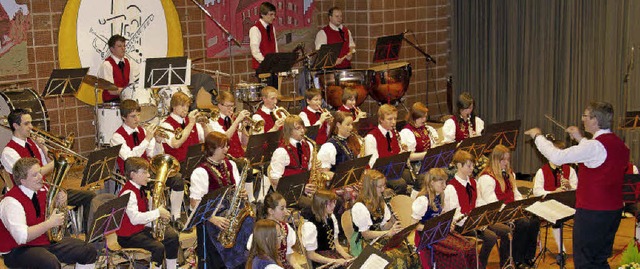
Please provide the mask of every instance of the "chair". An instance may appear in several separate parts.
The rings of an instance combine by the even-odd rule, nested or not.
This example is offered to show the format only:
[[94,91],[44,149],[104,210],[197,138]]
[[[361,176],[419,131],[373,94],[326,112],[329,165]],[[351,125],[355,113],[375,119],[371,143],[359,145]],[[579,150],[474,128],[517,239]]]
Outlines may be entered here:
[[[391,199],[389,203],[391,207],[391,210],[401,223],[401,224],[404,229],[415,222],[412,217],[412,208],[413,200],[411,197],[404,195],[397,195]],[[413,244],[414,242],[415,233],[410,233],[408,238],[410,243]]]
[[353,224],[350,209],[344,212],[341,217],[341,225],[344,233],[347,239],[350,239],[354,232]]
[[118,244],[117,240],[117,236],[114,232],[106,236],[107,244],[108,258],[107,262],[108,266],[117,266],[124,263],[127,263],[129,269],[137,268],[135,267],[136,261],[144,260],[147,264],[150,263],[151,254],[149,251],[139,248],[123,248]]

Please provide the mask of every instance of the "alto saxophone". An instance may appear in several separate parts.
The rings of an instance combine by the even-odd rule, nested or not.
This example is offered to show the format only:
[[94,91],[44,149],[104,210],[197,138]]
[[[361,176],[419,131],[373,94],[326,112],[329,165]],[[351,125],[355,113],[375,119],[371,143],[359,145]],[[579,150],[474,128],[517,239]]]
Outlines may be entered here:
[[[150,211],[166,205],[166,198],[164,194],[165,188],[165,183],[168,177],[175,176],[180,169],[180,163],[173,156],[166,154],[162,154],[154,157],[151,161],[151,169],[156,175],[156,180],[153,188],[151,191],[151,198],[152,198]],[[164,238],[165,231],[168,221],[159,217],[158,219],[152,222],[152,235],[157,240],[161,242]]]
[[52,242],[57,242],[61,241],[65,233],[68,222],[68,218],[66,216],[66,208],[67,206],[66,201],[63,203],[57,203],[56,197],[60,190],[60,186],[71,166],[70,165],[72,157],[68,156],[57,150],[50,149],[53,158],[54,166],[53,177],[50,183],[50,189],[47,193],[46,201],[47,206],[45,215],[45,219],[47,219],[53,214],[60,212],[65,214],[65,218],[62,226],[50,228],[47,232],[48,239]]
[[312,157],[311,159],[312,165],[310,171],[310,177],[309,182],[314,185],[318,188],[318,190],[326,189],[326,185],[329,180],[328,175],[323,173],[320,169],[320,162],[317,158],[317,153],[318,149],[315,141],[304,135],[304,139],[313,145],[314,149],[312,153]]
[[224,230],[221,230],[217,238],[220,243],[226,248],[232,248],[236,243],[236,238],[245,219],[249,216],[254,217],[255,214],[251,206],[246,198],[239,198],[240,194],[244,187],[250,166],[250,162],[245,158],[239,158],[245,162],[241,175],[240,174],[241,179],[236,188],[229,206],[224,218],[230,220],[228,228]]

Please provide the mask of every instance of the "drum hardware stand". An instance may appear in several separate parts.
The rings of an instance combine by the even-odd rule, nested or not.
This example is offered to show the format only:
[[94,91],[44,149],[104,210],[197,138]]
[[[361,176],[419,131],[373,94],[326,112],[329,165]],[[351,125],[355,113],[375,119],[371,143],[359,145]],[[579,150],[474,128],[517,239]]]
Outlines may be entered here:
[[[403,40],[407,42],[408,44],[414,48],[421,54],[425,57],[426,71],[426,94],[427,92],[425,99],[426,104],[430,103],[429,102],[428,99],[429,87],[428,78],[429,78],[428,74],[429,74],[428,70],[429,62],[436,64],[436,61],[426,52],[423,49],[413,42],[406,38],[406,33],[410,32],[414,36],[414,40],[416,39],[415,37],[415,33],[411,31],[407,30],[404,30],[406,31],[402,33],[402,36]],[[436,93],[436,100],[438,104],[438,106],[440,106],[440,101],[438,96]],[[440,107],[437,108],[441,111]]]

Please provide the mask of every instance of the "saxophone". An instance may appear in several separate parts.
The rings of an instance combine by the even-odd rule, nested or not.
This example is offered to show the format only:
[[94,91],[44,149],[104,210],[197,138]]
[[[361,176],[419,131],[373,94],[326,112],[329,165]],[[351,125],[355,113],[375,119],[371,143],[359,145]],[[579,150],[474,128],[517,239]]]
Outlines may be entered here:
[[320,171],[319,161],[317,158],[317,153],[318,149],[315,141],[304,135],[304,139],[313,145],[314,149],[311,159],[312,165],[310,171],[310,177],[309,182],[318,188],[318,190],[326,189],[326,184],[328,183],[329,179],[328,175]]
[[[151,169],[156,175],[155,185],[151,191],[151,206],[150,210],[156,209],[165,205],[166,200],[165,193],[165,183],[168,177],[175,176],[180,169],[180,164],[173,156],[166,154],[161,154],[154,157],[151,161]],[[168,223],[166,219],[159,218],[152,222],[152,235],[156,240],[161,241],[164,239],[165,230]]]
[[63,180],[70,168],[70,163],[72,163],[72,157],[65,155],[59,151],[50,149],[54,165],[53,177],[49,185],[51,189],[47,192],[46,203],[47,205],[45,219],[47,219],[53,214],[60,212],[65,213],[65,219],[63,225],[49,229],[47,232],[48,239],[52,242],[57,242],[61,241],[65,233],[68,222],[66,215],[67,206],[66,201],[60,205],[56,201],[56,197],[60,190],[60,186]]
[[[238,197],[244,187],[250,166],[250,162],[245,158],[239,158],[245,162],[241,175],[240,174],[241,179],[236,187],[231,201],[229,207],[224,216],[225,218],[230,220],[228,228],[219,232],[217,239],[225,248],[232,248],[236,243],[236,238],[244,221],[248,216],[255,217],[254,211],[253,210],[247,199]],[[242,208],[241,205],[245,205]]]

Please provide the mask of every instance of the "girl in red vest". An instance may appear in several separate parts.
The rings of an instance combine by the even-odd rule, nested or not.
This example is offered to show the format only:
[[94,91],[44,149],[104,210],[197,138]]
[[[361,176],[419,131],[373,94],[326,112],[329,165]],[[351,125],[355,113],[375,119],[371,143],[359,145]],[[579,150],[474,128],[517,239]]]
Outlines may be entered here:
[[[502,145],[497,145],[492,151],[490,155],[488,164],[478,179],[478,188],[481,199],[488,203],[500,201],[506,204],[523,198],[517,188],[515,174],[510,165],[510,160],[511,154],[509,148]],[[535,257],[537,238],[540,226],[540,220],[536,217],[528,217],[515,220],[515,228],[513,231],[513,247],[512,252],[513,258],[517,266],[522,265],[522,267],[533,266],[533,260]]]
[[442,128],[444,139],[443,143],[450,143],[454,142],[458,143],[467,138],[481,135],[481,134],[484,129],[484,121],[478,117],[473,113],[475,104],[473,97],[467,92],[460,94],[457,101],[457,111],[452,117],[446,120]]
[[322,145],[327,141],[328,137],[329,130],[329,126],[332,121],[332,116],[330,112],[326,110],[321,107],[322,101],[322,93],[319,89],[313,88],[305,91],[305,98],[307,102],[308,106],[301,111],[299,115],[303,122],[306,127],[319,125],[319,128],[316,137],[310,137],[315,140],[317,145]]

